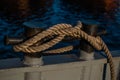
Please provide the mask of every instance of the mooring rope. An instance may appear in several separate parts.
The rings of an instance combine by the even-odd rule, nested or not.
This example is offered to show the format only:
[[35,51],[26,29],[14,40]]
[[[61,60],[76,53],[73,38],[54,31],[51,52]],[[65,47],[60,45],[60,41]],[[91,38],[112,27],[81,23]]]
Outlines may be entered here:
[[[48,29],[40,33],[39,33],[26,41],[20,44],[16,45],[13,47],[15,51],[19,52],[21,51],[27,53],[33,54],[37,52],[50,53],[61,53],[72,50],[73,48],[73,46],[69,46],[61,48],[55,50],[45,51],[46,50],[51,47],[55,45],[61,41],[67,36],[77,38],[82,38],[89,42],[94,48],[98,50],[102,50],[106,53],[110,67],[111,73],[111,80],[116,80],[115,78],[115,74],[113,61],[112,56],[109,50],[106,45],[103,41],[99,36],[95,37],[94,37],[90,35],[89,35],[82,30],[81,29],[82,25],[80,22],[77,26],[73,27],[71,26],[73,25],[67,24],[59,24],[55,25],[52,27],[51,27]],[[40,41],[45,38],[49,37],[50,36],[56,36],[55,38],[47,42],[37,46],[32,46],[36,43]]]

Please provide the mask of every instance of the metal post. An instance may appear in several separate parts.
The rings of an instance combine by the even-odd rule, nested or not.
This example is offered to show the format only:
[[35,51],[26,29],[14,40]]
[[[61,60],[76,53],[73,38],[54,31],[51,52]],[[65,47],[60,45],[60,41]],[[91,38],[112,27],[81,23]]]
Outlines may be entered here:
[[19,43],[23,41],[25,39],[21,38],[10,38],[7,36],[5,36],[4,40],[4,44],[8,45],[12,45],[10,44],[14,45]]
[[[32,67],[38,67],[42,65],[43,65],[43,61],[41,56],[40,58],[35,57],[25,56],[24,63],[26,65]],[[41,80],[41,72],[26,72],[25,75],[25,80]]]
[[[80,59],[85,60],[93,60],[94,58],[94,49],[86,40],[82,39],[80,41]],[[92,36],[96,36],[97,32],[97,25],[89,25],[83,24],[82,30],[86,32],[88,34]]]
[[[43,65],[43,61],[42,57],[40,53],[34,53],[32,54],[26,53],[24,59],[24,64],[27,66],[34,67],[38,67],[42,65]],[[25,37],[29,38],[42,31],[44,29],[38,28],[25,27]],[[40,77],[41,73],[39,72],[26,72],[25,75],[25,80],[40,80]],[[41,43],[37,43],[39,44],[35,44],[34,46],[36,46]]]

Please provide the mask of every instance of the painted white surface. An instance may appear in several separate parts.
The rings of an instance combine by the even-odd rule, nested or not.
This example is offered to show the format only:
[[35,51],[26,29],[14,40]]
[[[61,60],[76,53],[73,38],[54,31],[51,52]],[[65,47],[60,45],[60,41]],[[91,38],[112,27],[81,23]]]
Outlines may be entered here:
[[[66,59],[65,58],[65,63],[63,62],[64,60],[65,55],[61,55],[63,56],[59,56],[62,60],[61,59],[62,63],[56,64],[58,63],[52,64],[48,64],[37,67],[36,66],[28,67],[11,68],[4,69],[0,69],[0,80],[23,80],[27,79],[25,78],[27,73],[35,73],[33,77],[34,77],[34,79],[38,77],[39,77],[39,80],[110,80],[110,73],[109,64],[107,63],[107,59],[104,58],[98,59],[87,61],[74,61],[72,58],[71,63],[69,59],[68,58],[68,63],[66,63]],[[118,54],[117,55],[117,56],[113,58],[114,60],[116,74],[117,80],[120,80],[120,58]],[[46,58],[51,60],[52,57],[53,60],[51,61],[54,61],[58,59],[57,56],[46,56],[48,57]],[[4,63],[6,63],[8,62],[7,61],[10,61],[14,63],[15,62],[16,64],[16,60],[18,62],[20,62],[15,59],[7,59],[6,61],[7,62],[4,61]],[[36,76],[36,73],[40,73],[38,74]],[[1,60],[0,62],[1,64]],[[104,72],[104,76],[103,74]],[[29,80],[31,80],[30,78]]]

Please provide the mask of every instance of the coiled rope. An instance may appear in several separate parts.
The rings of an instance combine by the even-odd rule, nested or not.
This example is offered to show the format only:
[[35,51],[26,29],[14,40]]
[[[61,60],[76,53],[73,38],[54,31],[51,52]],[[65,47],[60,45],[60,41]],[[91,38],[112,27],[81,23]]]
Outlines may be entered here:
[[[116,80],[115,78],[115,74],[113,61],[112,56],[109,50],[106,45],[103,41],[99,36],[95,37],[89,35],[83,31],[81,30],[82,24],[80,23],[74,27],[71,26],[73,25],[67,24],[59,24],[55,25],[52,27],[51,27],[48,29],[40,33],[39,33],[26,41],[20,44],[14,46],[13,48],[16,52],[20,52],[21,51],[27,53],[33,54],[37,52],[50,53],[61,53],[72,50],[73,48],[73,46],[67,46],[63,48],[60,48],[55,50],[45,51],[46,50],[51,47],[55,45],[61,41],[67,36],[75,38],[82,38],[89,42],[94,48],[98,50],[102,50],[106,53],[110,67],[111,75],[111,80]],[[48,42],[45,43],[40,45],[35,46],[33,45],[45,38],[46,38],[50,36],[58,36]]]

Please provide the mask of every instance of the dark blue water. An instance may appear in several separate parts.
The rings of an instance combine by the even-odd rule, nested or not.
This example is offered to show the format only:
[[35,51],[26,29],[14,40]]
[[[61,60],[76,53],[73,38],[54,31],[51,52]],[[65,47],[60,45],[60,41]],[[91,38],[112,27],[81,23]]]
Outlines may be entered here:
[[8,45],[4,45],[4,36],[6,35],[14,37],[22,36],[23,30],[22,23],[26,21],[40,22],[39,23],[39,25],[42,27],[49,27],[55,24],[60,23],[66,23],[73,24],[73,25],[77,23],[77,21],[81,21],[87,24],[95,24],[100,25],[98,26],[104,28],[107,30],[108,34],[103,36],[102,37],[108,46],[110,50],[120,50],[120,0],[78,0],[1,0],[0,3],[0,59],[4,58],[21,57],[23,56],[23,54],[15,53],[13,53],[12,46]]

